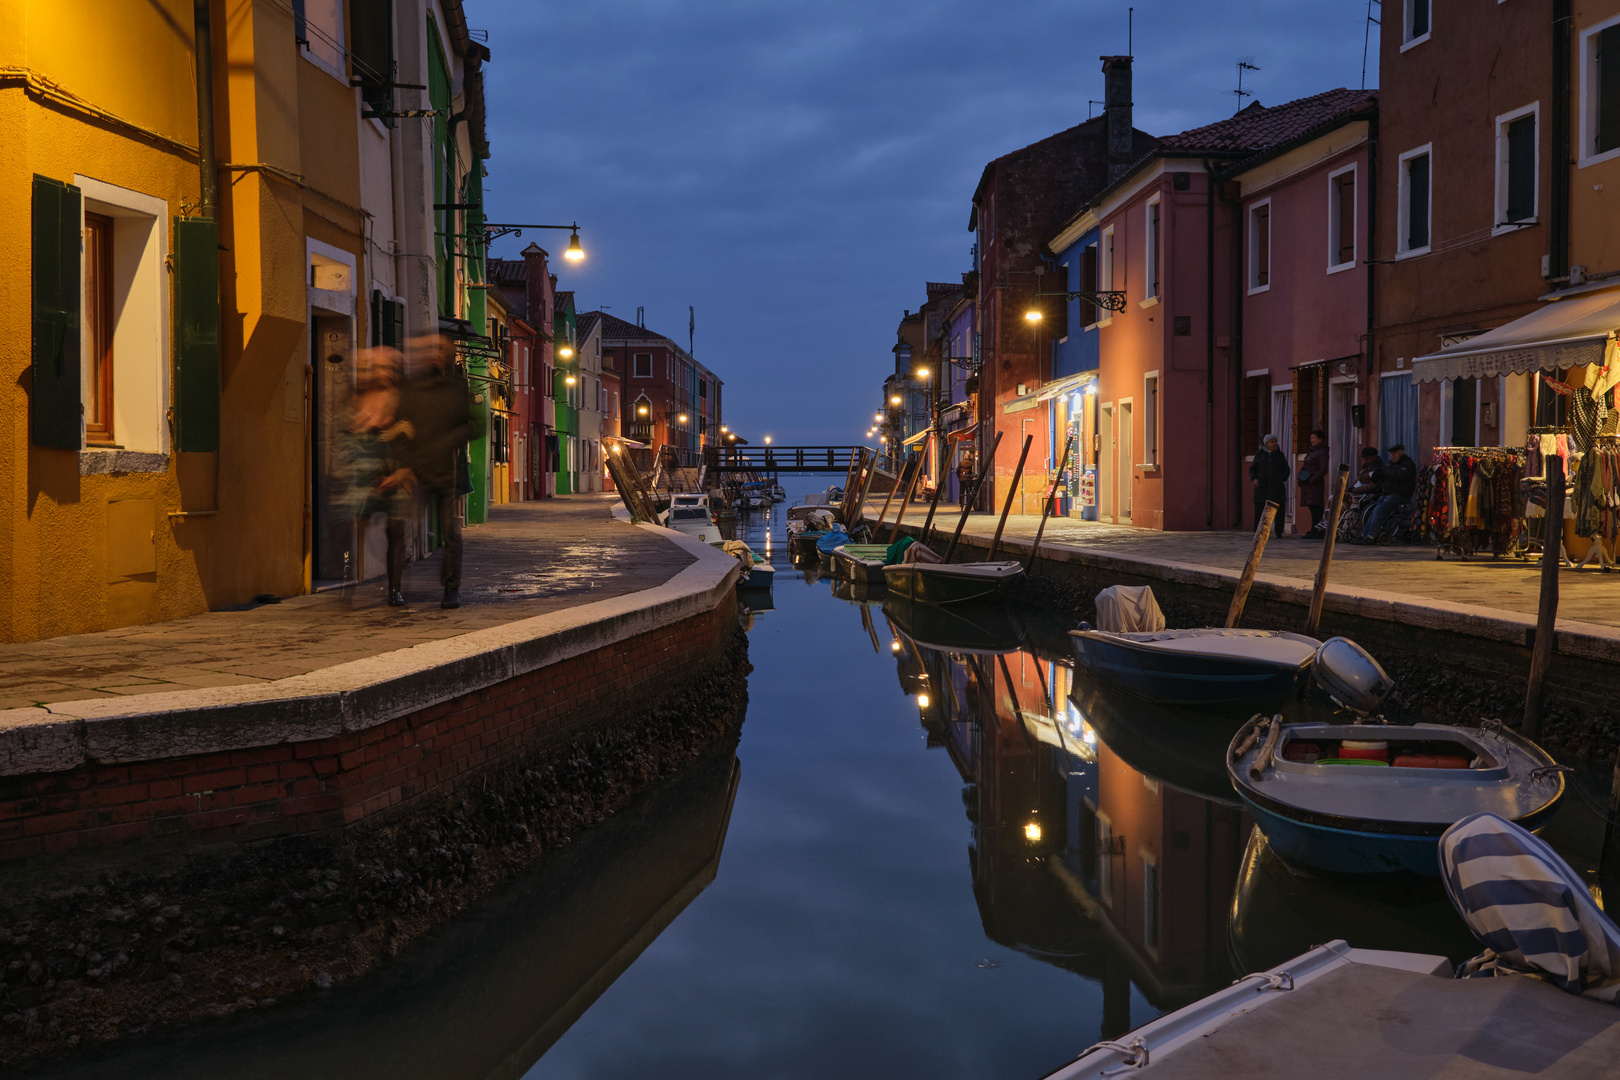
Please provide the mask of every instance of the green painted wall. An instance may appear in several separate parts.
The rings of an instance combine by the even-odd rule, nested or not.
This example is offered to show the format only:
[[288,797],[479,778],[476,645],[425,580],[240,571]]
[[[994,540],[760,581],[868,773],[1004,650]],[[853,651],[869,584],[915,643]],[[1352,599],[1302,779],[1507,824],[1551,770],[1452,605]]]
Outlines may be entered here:
[[[556,360],[554,372],[554,419],[559,448],[559,457],[556,488],[558,495],[576,491],[578,449],[570,450],[569,437],[577,438],[579,430],[578,409],[573,403],[579,392],[580,358],[577,353],[564,361],[559,352],[564,345],[576,346],[576,313],[571,300],[565,300],[563,311],[558,314],[554,322],[554,356]],[[571,375],[576,378],[575,385],[569,386],[566,379]]]

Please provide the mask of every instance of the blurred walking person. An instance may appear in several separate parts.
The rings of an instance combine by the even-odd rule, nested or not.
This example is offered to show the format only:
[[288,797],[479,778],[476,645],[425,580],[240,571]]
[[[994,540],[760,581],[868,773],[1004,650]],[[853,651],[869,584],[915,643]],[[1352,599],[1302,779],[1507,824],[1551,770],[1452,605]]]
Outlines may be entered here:
[[[468,383],[454,363],[452,342],[440,335],[417,338],[412,344],[410,377],[400,386],[399,418],[411,427],[411,435],[399,454],[403,467],[383,481],[383,489],[413,491],[435,510],[443,552],[440,577],[444,589],[440,608],[458,609],[463,543],[459,506],[458,461],[474,432]],[[388,525],[390,604],[404,604],[400,586],[403,579],[405,515],[391,516]]]

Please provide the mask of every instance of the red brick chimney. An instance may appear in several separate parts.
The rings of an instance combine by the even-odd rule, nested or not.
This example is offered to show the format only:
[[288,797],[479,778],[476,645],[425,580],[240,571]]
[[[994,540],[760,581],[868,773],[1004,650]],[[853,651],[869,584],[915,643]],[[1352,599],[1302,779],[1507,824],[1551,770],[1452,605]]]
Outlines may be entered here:
[[549,253],[532,241],[521,253],[525,261],[527,316],[526,321],[540,333],[548,344],[553,330],[554,291],[548,263]]

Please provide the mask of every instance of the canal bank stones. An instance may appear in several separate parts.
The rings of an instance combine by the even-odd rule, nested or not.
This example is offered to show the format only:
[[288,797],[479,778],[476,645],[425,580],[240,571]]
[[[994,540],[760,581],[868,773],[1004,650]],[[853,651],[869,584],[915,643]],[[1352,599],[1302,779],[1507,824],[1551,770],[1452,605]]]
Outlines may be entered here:
[[714,661],[625,708],[616,722],[593,726],[564,741],[471,775],[448,797],[381,826],[340,837],[287,837],[244,848],[190,856],[159,872],[127,868],[23,902],[0,898],[0,1064],[62,1052],[204,1017],[223,1017],[328,990],[369,970],[516,873],[703,756],[734,747],[747,705],[747,638],[735,627]]

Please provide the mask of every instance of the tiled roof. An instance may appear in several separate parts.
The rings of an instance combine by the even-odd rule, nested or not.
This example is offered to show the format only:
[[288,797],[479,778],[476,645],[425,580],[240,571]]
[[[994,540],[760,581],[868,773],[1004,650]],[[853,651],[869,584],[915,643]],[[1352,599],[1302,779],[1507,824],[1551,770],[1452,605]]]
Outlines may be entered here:
[[591,312],[576,316],[576,333],[579,340],[584,341],[601,320],[602,314],[598,312]]
[[508,259],[488,258],[486,262],[486,274],[489,282],[504,285],[524,285],[527,281],[525,261],[520,259]]
[[667,341],[667,337],[652,330],[632,324],[602,311],[586,313],[600,317],[603,323],[602,338],[618,340],[624,339],[652,341],[656,340]]
[[554,295],[554,308],[557,313],[564,313],[573,302],[574,294],[573,290],[559,290]]
[[930,300],[934,300],[942,295],[961,292],[963,288],[962,282],[951,283],[931,282],[925,282],[925,289]]
[[1297,139],[1323,126],[1376,105],[1377,90],[1354,90],[1340,88],[1268,108],[1255,101],[1230,118],[1162,138],[1160,148],[1161,152],[1212,152],[1229,153],[1261,150]]

